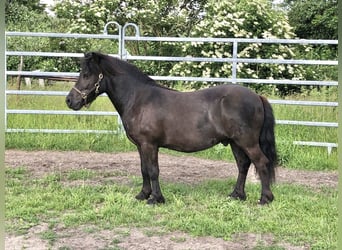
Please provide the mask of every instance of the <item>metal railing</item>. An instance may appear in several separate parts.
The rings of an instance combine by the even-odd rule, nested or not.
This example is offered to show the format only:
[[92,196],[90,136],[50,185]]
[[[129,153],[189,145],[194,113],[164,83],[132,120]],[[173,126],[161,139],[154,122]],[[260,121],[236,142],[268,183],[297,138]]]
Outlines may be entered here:
[[[151,76],[154,80],[181,81],[199,81],[203,82],[234,83],[280,84],[299,85],[324,86],[338,86],[338,81],[327,81],[317,80],[313,81],[284,79],[259,79],[237,78],[237,63],[276,64],[317,65],[321,65],[334,66],[338,64],[337,60],[313,60],[279,59],[238,58],[238,45],[242,43],[257,43],[261,44],[265,43],[270,44],[278,43],[283,44],[302,44],[300,45],[314,44],[337,45],[337,40],[266,39],[206,38],[174,37],[148,37],[140,36],[139,28],[135,24],[129,23],[123,26],[115,22],[108,22],[104,28],[103,34],[75,34],[53,33],[10,32],[6,32],[6,37],[12,37],[16,36],[27,37],[42,37],[84,39],[108,39],[117,40],[118,44],[118,53],[113,55],[121,58],[125,60],[148,61],[197,62],[208,62],[227,63],[232,64],[232,70],[231,77],[191,77],[169,76]],[[216,58],[194,57],[189,56],[181,57],[159,56],[144,56],[130,55],[125,48],[126,41],[137,42],[175,42],[232,43],[232,58]],[[41,110],[28,110],[6,109],[6,114],[49,114],[72,115],[111,115],[119,118],[117,112],[89,111]],[[84,54],[78,53],[45,52],[33,51],[6,51],[6,56],[66,57],[81,58]],[[45,77],[77,77],[79,73],[71,72],[43,72],[21,71],[6,71],[6,76]],[[19,129],[6,127],[6,132],[28,132],[32,133],[36,132],[51,133],[114,133],[118,131],[50,129]],[[271,104],[337,107],[338,102],[307,101],[277,100],[270,100]],[[329,127],[338,128],[338,122],[332,122],[298,121],[282,120],[276,120],[277,124],[308,126]],[[39,95],[66,96],[68,92],[60,91],[42,91],[20,90],[10,90],[6,89],[6,95]],[[108,25],[115,25],[119,35],[109,35],[107,29]],[[135,36],[126,36],[126,28],[133,27],[135,32]],[[306,146],[306,141],[301,143]],[[315,146],[320,142],[314,142]],[[326,146],[323,142],[321,145]],[[295,142],[299,144],[302,142]]]

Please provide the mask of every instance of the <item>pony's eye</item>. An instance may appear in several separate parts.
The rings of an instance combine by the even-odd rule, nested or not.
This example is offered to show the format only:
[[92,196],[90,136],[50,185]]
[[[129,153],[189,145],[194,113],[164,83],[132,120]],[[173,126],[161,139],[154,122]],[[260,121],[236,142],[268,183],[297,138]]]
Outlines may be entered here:
[[87,78],[89,76],[88,72],[82,72],[82,76],[85,78]]

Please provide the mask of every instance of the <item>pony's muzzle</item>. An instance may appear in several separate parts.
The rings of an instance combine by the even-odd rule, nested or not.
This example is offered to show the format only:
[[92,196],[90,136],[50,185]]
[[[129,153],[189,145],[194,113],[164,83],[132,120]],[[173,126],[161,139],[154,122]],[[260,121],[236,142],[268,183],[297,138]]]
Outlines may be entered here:
[[69,93],[66,98],[65,100],[67,105],[70,109],[76,110],[80,110],[83,106],[84,105],[84,101],[81,97],[80,100],[76,100],[79,99],[74,97],[72,93]]

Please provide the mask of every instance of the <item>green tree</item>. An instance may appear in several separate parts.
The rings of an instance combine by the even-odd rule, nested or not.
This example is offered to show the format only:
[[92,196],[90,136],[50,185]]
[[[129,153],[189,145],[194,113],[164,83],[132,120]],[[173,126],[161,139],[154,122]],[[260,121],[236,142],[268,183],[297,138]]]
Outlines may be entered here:
[[[69,32],[85,33],[102,33],[105,24],[110,21],[115,21],[122,25],[129,23],[134,23],[138,25],[142,36],[185,36],[189,34],[193,26],[199,21],[202,8],[206,1],[190,0],[161,0],[157,1],[143,0],[139,1],[131,0],[108,0],[88,1],[84,4],[76,0],[69,0],[58,3],[54,9],[58,18],[66,19],[71,21]],[[181,47],[171,44],[156,42],[128,42],[124,45],[131,55],[160,55],[177,56]],[[139,61],[135,63],[148,74],[167,74],[172,66],[169,62],[152,62],[148,65]],[[118,44],[111,46],[106,46],[98,47],[102,52],[111,53],[117,52]],[[119,34],[114,26],[108,26],[108,34]],[[127,29],[127,35],[134,35],[131,29]],[[94,50],[94,46],[86,46],[87,50],[91,49]],[[84,43],[82,46],[78,46],[79,49],[85,49]]]
[[289,21],[290,25],[294,27],[294,31],[299,38],[312,39],[337,39],[338,25],[337,0],[293,0],[287,3],[288,9],[289,9],[288,13]]
[[[67,22],[48,15],[44,10],[45,6],[40,4],[40,0],[8,0],[6,3],[5,13],[6,17],[6,30],[9,31],[34,32],[66,32],[69,26]],[[63,44],[62,39],[55,38],[33,37],[22,37],[14,36],[7,38],[7,50],[18,51],[63,51]],[[67,58],[25,57],[24,60],[23,70],[60,71],[78,70],[77,64],[74,59]],[[7,68],[10,70],[17,70],[21,58],[17,56],[9,56],[7,60]]]
[[[294,27],[294,31],[297,37],[305,39],[329,39],[338,40],[338,23],[337,0],[284,0],[284,6],[289,19],[289,23]],[[328,60],[337,59],[337,45],[329,45],[331,46],[316,44],[318,45],[306,46],[303,50],[298,50],[297,54],[301,55],[304,58],[309,59]],[[321,66],[308,66],[305,73],[307,79],[313,80],[317,79],[317,74],[327,80],[337,80],[337,67]]]
[[103,0],[82,2],[77,0],[71,0],[58,2],[54,9],[58,18],[64,18],[72,21],[69,32],[96,33],[102,32],[104,25],[110,21],[116,21],[122,25],[129,22],[137,24],[140,28],[143,35],[148,36],[177,36],[187,34],[191,29],[193,25],[197,23],[199,16],[201,10],[206,1],[190,0],[161,0],[157,1],[143,0],[139,1],[131,0]]
[[7,26],[10,23],[15,23],[13,22],[22,23],[27,18],[26,15],[28,12],[33,13],[40,13],[44,11],[45,6],[40,4],[40,0],[6,0],[5,3],[5,10],[6,16],[5,21]]
[[25,31],[36,31],[40,30],[45,27],[47,23],[50,23],[50,19],[44,11],[44,6],[40,5],[38,0],[25,1],[21,0],[6,0],[5,11],[6,30]]

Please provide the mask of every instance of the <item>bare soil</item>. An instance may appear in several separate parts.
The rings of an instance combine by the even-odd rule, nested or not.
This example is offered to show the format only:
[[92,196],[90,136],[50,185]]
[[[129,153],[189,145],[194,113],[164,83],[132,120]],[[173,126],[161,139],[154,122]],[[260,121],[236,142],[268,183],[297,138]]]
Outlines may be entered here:
[[[233,240],[229,241],[212,237],[194,237],[182,232],[164,232],[162,228],[118,228],[114,230],[102,230],[85,226],[78,228],[65,228],[60,226],[56,232],[58,236],[52,247],[47,240],[42,240],[40,234],[48,229],[48,225],[42,224],[31,228],[26,235],[15,235],[7,234],[5,239],[6,249],[12,250],[17,249],[97,249],[154,249],[158,250],[169,249],[252,249],[258,245],[271,246],[275,244],[279,247],[292,250],[303,249],[309,249],[309,246],[293,246],[284,242],[275,242],[273,235],[241,234],[234,235]],[[118,174],[107,175],[113,180],[121,183],[129,181],[129,176],[140,176],[140,161],[138,153],[134,152],[124,153],[112,153],[82,152],[72,151],[68,152],[50,151],[33,151],[5,150],[5,167],[26,167],[34,177],[42,177],[57,172],[62,174],[75,170],[84,169]],[[237,169],[234,163],[202,159],[189,156],[172,156],[164,154],[159,154],[160,176],[163,181],[193,184],[210,179],[224,179],[237,177]],[[338,178],[338,171],[332,171],[328,172],[316,171],[292,170],[279,167],[276,175],[277,183],[292,183],[305,185],[313,189],[318,189],[323,186],[337,188]],[[260,182],[252,169],[248,177],[248,182]],[[76,183],[68,183],[71,185]]]

